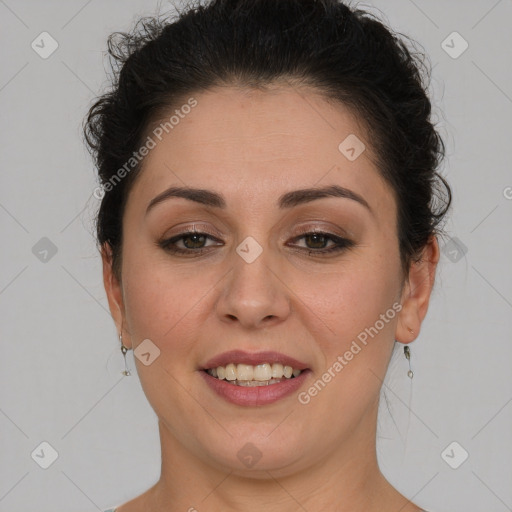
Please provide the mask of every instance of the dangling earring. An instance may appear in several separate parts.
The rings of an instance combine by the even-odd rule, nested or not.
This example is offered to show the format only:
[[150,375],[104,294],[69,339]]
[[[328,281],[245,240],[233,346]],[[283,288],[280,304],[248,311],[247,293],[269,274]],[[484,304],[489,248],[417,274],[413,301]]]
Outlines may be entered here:
[[126,358],[126,354],[129,349],[127,347],[126,348],[122,342],[122,334],[119,335],[119,340],[121,344],[121,349],[124,359],[125,366],[125,370],[121,372],[122,374],[126,376],[130,376],[131,374],[127,367]]
[[[410,349],[407,344],[404,347],[404,352],[405,356],[409,363],[409,370],[407,374],[412,380],[414,374],[413,373],[411,369],[410,356]],[[414,331],[412,329],[408,328],[409,332],[414,335]]]

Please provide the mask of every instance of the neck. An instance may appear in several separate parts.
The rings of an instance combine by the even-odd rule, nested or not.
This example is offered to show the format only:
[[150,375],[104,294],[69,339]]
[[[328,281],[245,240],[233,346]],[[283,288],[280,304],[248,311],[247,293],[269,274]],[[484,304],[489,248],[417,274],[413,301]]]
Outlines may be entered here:
[[219,510],[226,512],[259,512],[263,509],[269,512],[295,512],[300,509],[315,512],[334,510],[341,512],[358,511],[375,512],[396,506],[403,512],[414,512],[419,510],[393,488],[382,475],[378,467],[375,447],[377,406],[361,420],[361,424],[342,440],[327,454],[321,454],[316,461],[297,470],[287,467],[242,474],[227,468],[223,470],[208,464],[179,443],[164,423],[159,420],[159,428],[162,452],[162,467],[160,481],[146,493],[149,507],[156,512]]

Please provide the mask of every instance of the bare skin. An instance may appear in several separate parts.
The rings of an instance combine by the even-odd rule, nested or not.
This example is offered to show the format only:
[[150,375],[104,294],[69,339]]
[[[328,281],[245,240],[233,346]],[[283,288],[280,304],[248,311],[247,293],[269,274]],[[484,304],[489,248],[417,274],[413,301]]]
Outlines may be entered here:
[[[121,283],[114,276],[108,250],[103,251],[104,282],[112,315],[125,345],[134,349],[147,338],[159,348],[160,356],[148,367],[135,358],[142,387],[159,420],[162,457],[161,478],[150,490],[117,508],[117,512],[237,511],[252,512],[332,511],[345,512],[419,512],[419,508],[393,488],[379,470],[376,455],[376,428],[379,394],[395,341],[406,344],[416,339],[427,310],[440,251],[435,236],[426,244],[421,262],[413,264],[407,279],[401,273],[396,226],[396,204],[390,187],[383,181],[373,162],[371,141],[345,106],[331,104],[313,90],[297,90],[283,85],[269,92],[233,88],[216,89],[193,96],[199,104],[151,150],[129,196],[123,222],[124,237]],[[198,368],[214,355],[233,349],[278,351],[305,362],[312,371],[300,391],[307,391],[367,327],[372,326],[395,304],[402,306],[330,382],[306,404],[300,402],[296,393],[261,407],[235,405],[218,396],[205,383]],[[328,185],[344,186],[363,197],[371,209],[350,198],[325,197],[284,209],[277,207],[278,198],[287,191]],[[171,186],[202,188],[224,195],[226,209],[203,205],[184,198],[169,198],[145,212],[151,200]],[[183,238],[174,245],[192,255],[172,254],[157,244],[193,228],[214,238],[197,239]],[[366,149],[354,162],[346,158],[337,147],[351,133],[366,143]],[[314,229],[353,241],[355,245],[330,254],[314,253],[336,245],[336,241],[303,236]],[[249,264],[235,250],[250,235],[261,245],[262,253]],[[249,469],[236,455],[247,442],[257,447],[262,458]]]

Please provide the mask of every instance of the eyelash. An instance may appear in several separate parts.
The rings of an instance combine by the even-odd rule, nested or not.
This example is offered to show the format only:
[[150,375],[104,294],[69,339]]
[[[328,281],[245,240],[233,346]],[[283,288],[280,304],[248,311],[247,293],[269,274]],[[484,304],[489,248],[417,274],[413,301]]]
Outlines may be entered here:
[[[311,255],[339,253],[352,247],[356,244],[351,240],[344,238],[322,231],[305,231],[299,236],[292,239],[296,241],[312,235],[318,235],[336,243],[336,245],[328,249],[313,249],[299,248],[300,251],[306,251]],[[177,242],[192,235],[204,236],[209,239],[219,241],[216,237],[207,233],[198,231],[190,230],[158,243],[161,248],[172,254],[193,256],[199,256],[208,251],[208,248],[188,249],[179,249],[172,245]]]

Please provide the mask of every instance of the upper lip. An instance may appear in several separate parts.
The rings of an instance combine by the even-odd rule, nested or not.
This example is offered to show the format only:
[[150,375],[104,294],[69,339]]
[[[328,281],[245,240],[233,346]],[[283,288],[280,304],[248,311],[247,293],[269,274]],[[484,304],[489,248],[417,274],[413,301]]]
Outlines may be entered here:
[[221,366],[225,366],[230,363],[237,364],[257,365],[267,363],[280,363],[286,366],[290,366],[295,369],[303,370],[309,367],[304,363],[284,354],[273,351],[263,351],[251,353],[241,350],[232,350],[217,355],[207,361],[201,369],[204,370]]

